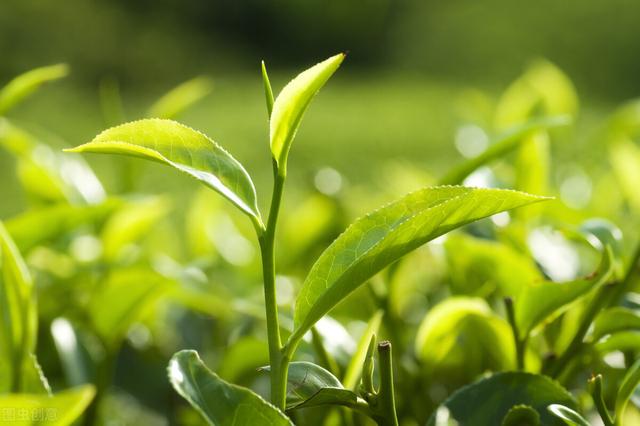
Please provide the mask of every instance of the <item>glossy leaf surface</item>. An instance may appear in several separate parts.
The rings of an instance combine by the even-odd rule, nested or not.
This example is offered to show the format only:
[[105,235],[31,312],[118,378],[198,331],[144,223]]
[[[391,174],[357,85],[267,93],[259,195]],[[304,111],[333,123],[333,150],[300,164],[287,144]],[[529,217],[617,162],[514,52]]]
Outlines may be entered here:
[[555,416],[563,420],[567,425],[572,426],[591,426],[588,421],[577,412],[565,406],[558,404],[552,404],[548,407],[548,411],[552,413]]
[[273,157],[277,162],[281,174],[286,174],[287,157],[292,143],[301,122],[302,118],[312,99],[337,69],[345,58],[345,54],[338,54],[308,69],[297,76],[284,87],[275,100],[270,117],[270,144]]
[[445,186],[422,189],[408,195],[357,220],[325,250],[312,268],[297,298],[294,321],[296,329],[291,340],[299,338],[318,320],[351,292],[382,269],[427,242],[458,227],[503,211],[540,201],[546,198],[509,190],[483,189]]
[[255,188],[248,174],[241,164],[215,142],[200,132],[174,121],[158,119],[146,119],[128,123],[105,130],[90,142],[69,150],[71,152],[82,152],[120,154],[148,159],[168,165],[187,174],[218,192],[229,200],[244,212],[256,219],[260,217],[257,206]]
[[267,425],[280,426],[292,426],[293,424],[284,414],[250,390],[225,382],[205,366],[195,351],[185,350],[174,355],[169,365],[168,374],[174,389],[192,405],[211,425],[220,426]]

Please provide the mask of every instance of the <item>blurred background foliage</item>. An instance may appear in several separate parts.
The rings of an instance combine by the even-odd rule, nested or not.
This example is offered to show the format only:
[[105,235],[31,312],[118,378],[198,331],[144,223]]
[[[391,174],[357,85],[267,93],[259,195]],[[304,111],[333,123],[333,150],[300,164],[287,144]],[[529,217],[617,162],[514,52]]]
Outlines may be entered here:
[[[258,255],[249,224],[222,200],[161,166],[117,158],[56,156],[61,148],[86,142],[113,122],[143,118],[154,101],[180,83],[201,75],[195,86],[212,88],[211,93],[180,114],[179,120],[207,133],[248,167],[265,211],[272,180],[260,64],[265,59],[276,92],[297,72],[339,51],[350,51],[346,62],[310,108],[292,151],[284,210],[279,231],[278,288],[286,323],[293,297],[313,260],[353,218],[411,190],[438,182],[451,167],[484,151],[500,130],[538,114],[570,114],[576,121],[527,141],[529,154],[508,155],[466,177],[466,184],[519,188],[560,198],[543,212],[532,209],[475,224],[462,234],[419,250],[383,274],[370,288],[364,288],[332,312],[345,326],[328,317],[317,328],[343,372],[380,298],[387,302],[386,334],[408,355],[401,361],[400,382],[421,376],[412,394],[428,394],[428,401],[402,400],[400,409],[422,419],[455,388],[489,369],[505,369],[513,360],[501,351],[505,322],[490,312],[514,276],[570,280],[594,270],[598,257],[592,247],[572,240],[586,225],[590,232],[610,225],[583,221],[594,216],[612,220],[621,254],[636,242],[640,201],[635,190],[640,153],[634,141],[639,136],[638,104],[625,104],[640,93],[640,3],[632,0],[515,2],[511,1],[321,0],[201,0],[1,0],[0,5],[0,87],[19,73],[39,66],[63,62],[70,66],[70,76],[43,89],[8,113],[11,125],[30,131],[30,136],[8,132],[8,122],[0,121],[3,148],[0,152],[0,215],[34,271],[38,288],[41,328],[38,357],[54,388],[95,380],[109,372],[64,370],[69,367],[55,350],[56,333],[76,333],[86,356],[114,368],[116,390],[103,403],[120,411],[124,424],[166,424],[180,418],[183,424],[199,422],[169,387],[164,371],[168,357],[180,348],[197,348],[223,378],[264,391],[267,382],[254,369],[266,363]],[[473,350],[448,354],[451,364],[444,366],[413,349],[416,329],[428,310],[453,293],[461,298],[441,304],[439,309],[474,313],[469,323],[446,323],[430,337],[436,340],[459,328],[475,350],[478,328],[487,345],[472,361],[464,356]],[[540,347],[566,344],[567,331],[554,322]],[[105,308],[118,301],[137,313],[128,315]],[[120,88],[123,110],[107,99]],[[311,343],[300,349],[303,360],[314,357]],[[86,173],[66,180],[65,167]],[[136,312],[141,304],[154,306],[146,317]],[[48,172],[51,185],[41,183]]]

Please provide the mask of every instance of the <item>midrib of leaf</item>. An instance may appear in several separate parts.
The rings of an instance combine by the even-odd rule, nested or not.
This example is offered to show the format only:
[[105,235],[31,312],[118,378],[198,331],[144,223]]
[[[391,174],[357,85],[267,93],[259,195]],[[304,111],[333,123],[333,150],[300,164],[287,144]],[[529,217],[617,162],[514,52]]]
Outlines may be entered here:
[[[469,194],[470,190],[464,193],[448,199],[444,198],[439,200],[434,200],[432,205],[423,210],[417,210],[397,221],[390,226],[384,236],[376,241],[374,244],[354,259],[344,271],[340,273],[340,278],[331,284],[328,279],[324,281],[324,289],[327,290],[324,294],[313,303],[309,303],[309,299],[305,299],[306,303],[311,307],[306,313],[305,319],[301,324],[297,325],[299,331],[295,331],[293,335],[298,335],[306,331],[309,326],[301,327],[307,322],[306,319],[315,311],[314,307],[322,304],[331,295],[330,291],[342,282],[350,279],[354,269],[360,265],[362,259],[379,247],[387,240],[394,236],[390,233],[419,216],[429,214],[435,209],[454,202]],[[394,204],[395,203],[391,202],[370,213],[367,217],[373,216],[380,211]],[[454,213],[453,210],[446,214],[443,213],[442,218],[434,228],[437,229],[440,224]],[[343,235],[348,233],[350,229],[358,225],[358,219],[354,224],[350,225],[343,233]],[[423,238],[427,240],[434,233],[432,233]],[[425,242],[416,243],[417,247]],[[310,275],[315,271],[310,270]],[[331,262],[336,262],[334,258]]]

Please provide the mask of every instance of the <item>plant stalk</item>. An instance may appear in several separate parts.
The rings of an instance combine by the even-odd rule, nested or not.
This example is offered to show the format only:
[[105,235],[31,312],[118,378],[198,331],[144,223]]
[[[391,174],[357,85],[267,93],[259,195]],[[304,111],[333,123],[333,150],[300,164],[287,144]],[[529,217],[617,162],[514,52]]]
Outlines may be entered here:
[[614,426],[615,423],[610,414],[604,402],[602,392],[602,375],[598,375],[593,377],[589,381],[589,390],[592,396],[594,403],[599,414],[605,426]]
[[275,232],[284,186],[285,177],[278,173],[277,165],[274,160],[274,185],[268,221],[266,227],[259,237],[262,261],[268,340],[271,375],[271,402],[284,412],[286,399],[286,391],[288,360],[288,356],[283,356],[278,316],[275,280]]
[[519,334],[519,330],[516,322],[514,306],[514,300],[510,297],[506,297],[504,300],[508,321],[511,327],[513,335],[516,357],[516,362],[517,370],[525,370],[525,358],[527,338],[528,336],[521,338]]
[[378,422],[380,426],[398,426],[398,423],[395,404],[393,376],[392,355],[392,349],[390,341],[383,341],[378,344],[378,349],[380,368],[380,388],[378,396],[379,407],[382,420]]

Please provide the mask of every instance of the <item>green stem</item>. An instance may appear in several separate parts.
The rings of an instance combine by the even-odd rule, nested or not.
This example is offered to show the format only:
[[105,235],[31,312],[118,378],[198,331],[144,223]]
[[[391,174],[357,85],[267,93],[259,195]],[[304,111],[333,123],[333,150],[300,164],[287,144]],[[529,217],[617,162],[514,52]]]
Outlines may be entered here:
[[516,356],[516,364],[518,370],[525,370],[525,362],[526,344],[529,336],[522,337],[521,339],[515,317],[514,302],[511,297],[506,297],[504,299],[505,309],[506,307],[508,321],[511,327],[513,336]]
[[602,394],[602,375],[598,375],[593,377],[589,381],[589,390],[592,396],[594,403],[599,414],[605,426],[614,426],[615,423],[610,414],[604,402]]
[[378,349],[380,368],[380,388],[378,396],[379,408],[382,420],[377,422],[381,426],[398,426],[398,422],[396,412],[394,392],[392,357],[392,350],[391,343],[387,341],[383,341],[378,344]]
[[289,356],[282,354],[282,347],[279,324],[275,280],[275,235],[277,220],[283,192],[285,178],[278,173],[276,165],[274,161],[274,186],[269,216],[266,228],[259,235],[259,240],[262,260],[265,302],[271,375],[271,400],[274,405],[282,410],[285,410],[286,394],[287,372]]

